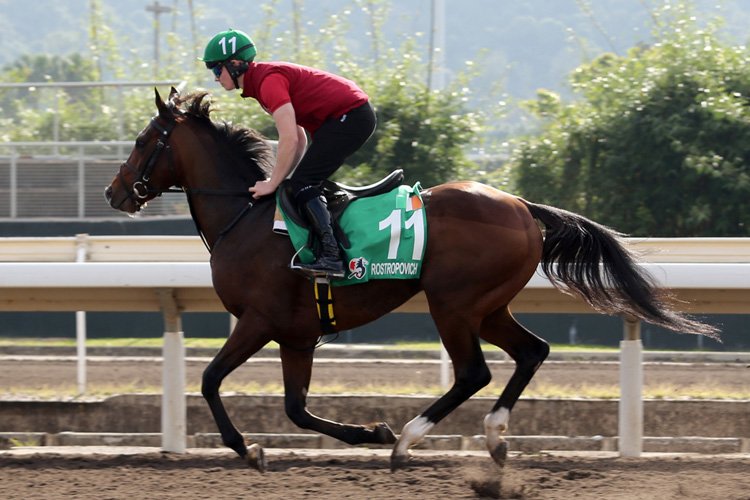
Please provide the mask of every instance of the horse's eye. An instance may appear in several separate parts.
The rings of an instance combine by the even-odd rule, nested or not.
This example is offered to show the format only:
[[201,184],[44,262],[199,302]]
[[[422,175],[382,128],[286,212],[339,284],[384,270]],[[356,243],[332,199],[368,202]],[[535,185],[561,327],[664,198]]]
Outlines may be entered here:
[[136,148],[141,149],[143,149],[145,146],[146,145],[144,141],[139,139],[138,138],[135,142],[135,144]]

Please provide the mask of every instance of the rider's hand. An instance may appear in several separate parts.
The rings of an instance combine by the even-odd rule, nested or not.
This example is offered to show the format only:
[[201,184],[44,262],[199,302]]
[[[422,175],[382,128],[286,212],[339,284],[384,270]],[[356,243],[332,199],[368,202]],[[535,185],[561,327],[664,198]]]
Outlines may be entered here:
[[267,180],[257,181],[254,186],[247,189],[253,193],[253,198],[257,199],[261,197],[267,195],[272,194],[276,191],[276,186]]

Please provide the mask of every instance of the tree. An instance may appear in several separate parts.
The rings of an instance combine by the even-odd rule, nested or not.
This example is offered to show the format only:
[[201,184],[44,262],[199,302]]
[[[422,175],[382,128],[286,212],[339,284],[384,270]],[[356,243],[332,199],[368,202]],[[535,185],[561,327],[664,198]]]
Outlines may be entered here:
[[555,94],[543,91],[527,106],[543,123],[543,132],[537,137],[520,139],[511,158],[519,194],[528,198],[577,211],[627,233],[645,236],[749,236],[750,204],[750,50],[723,44],[716,33],[721,23],[716,19],[701,27],[689,2],[674,6],[668,2],[655,13],[654,45],[633,47],[625,58],[607,54],[574,71],[569,79],[580,101],[564,104]]
[[[0,107],[8,117],[6,119],[8,132],[2,136],[3,140],[23,140],[32,141],[42,137],[53,138],[54,110],[58,112],[61,124],[59,140],[78,140],[107,139],[113,127],[114,117],[108,115],[108,108],[101,105],[100,93],[92,92],[91,88],[21,88],[5,90],[0,98]],[[15,83],[32,82],[52,83],[96,81],[96,67],[89,57],[75,53],[64,56],[53,56],[48,54],[24,55],[2,68],[5,79]]]
[[397,168],[404,168],[407,183],[421,182],[423,186],[430,186],[455,179],[470,163],[466,155],[467,146],[475,139],[483,124],[483,114],[465,109],[465,101],[470,91],[466,82],[467,77],[460,77],[447,88],[439,91],[430,91],[419,76],[426,74],[422,63],[412,55],[414,50],[408,41],[399,51],[390,48],[382,57],[390,64],[384,64],[377,72],[363,71],[356,81],[368,92],[377,110],[378,126],[373,136],[361,150],[351,157],[348,163],[351,168],[342,169],[339,178],[348,182],[364,183],[376,180]]
[[[48,54],[24,55],[2,68],[5,80],[16,83],[27,82],[60,82],[83,81],[95,81],[95,71],[93,63],[81,54],[76,53],[65,56],[53,56]],[[27,89],[16,89],[5,92],[0,106],[5,109],[19,109],[24,106],[38,107],[40,101],[38,93],[31,92]],[[72,100],[79,101],[85,100],[90,93],[84,89],[69,89],[67,93]]]

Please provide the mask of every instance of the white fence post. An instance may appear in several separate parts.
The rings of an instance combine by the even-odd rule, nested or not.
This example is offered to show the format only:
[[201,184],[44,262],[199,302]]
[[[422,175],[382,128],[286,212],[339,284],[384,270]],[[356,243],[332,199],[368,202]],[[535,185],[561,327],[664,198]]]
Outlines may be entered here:
[[623,317],[624,327],[624,339],[620,344],[621,351],[620,368],[620,379],[621,392],[619,406],[619,451],[621,457],[640,457],[642,452],[643,432],[643,411],[642,388],[643,384],[642,351],[642,343],[640,337],[640,320],[632,317]]
[[[86,323],[86,311],[76,311],[76,318],[77,376],[77,382],[78,394],[85,394],[87,385],[86,361],[86,340],[87,336]],[[87,258],[87,242],[89,234],[76,234],[76,262],[81,263],[86,262]]]
[[163,357],[162,378],[163,388],[161,417],[162,445],[163,452],[184,453],[186,448],[186,409],[185,386],[185,356],[184,335],[182,331],[180,310],[176,300],[174,289],[156,289],[164,319],[165,328],[163,342]]

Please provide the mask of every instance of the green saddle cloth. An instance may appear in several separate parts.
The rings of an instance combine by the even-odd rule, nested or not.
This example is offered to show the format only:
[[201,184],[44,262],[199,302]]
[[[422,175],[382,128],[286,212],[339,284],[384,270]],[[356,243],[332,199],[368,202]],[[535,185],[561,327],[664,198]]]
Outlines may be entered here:
[[[350,248],[343,250],[344,262],[348,270],[347,275],[343,278],[332,279],[330,284],[339,286],[366,282],[372,279],[412,279],[420,277],[427,236],[426,217],[420,191],[421,187],[418,183],[411,187],[403,185],[385,194],[357,199],[351,202],[339,219],[338,224],[349,239]],[[295,223],[283,210],[277,201],[294,248],[299,252],[297,256],[302,263],[309,263],[315,260],[314,254],[307,245],[309,240],[309,231]]]

